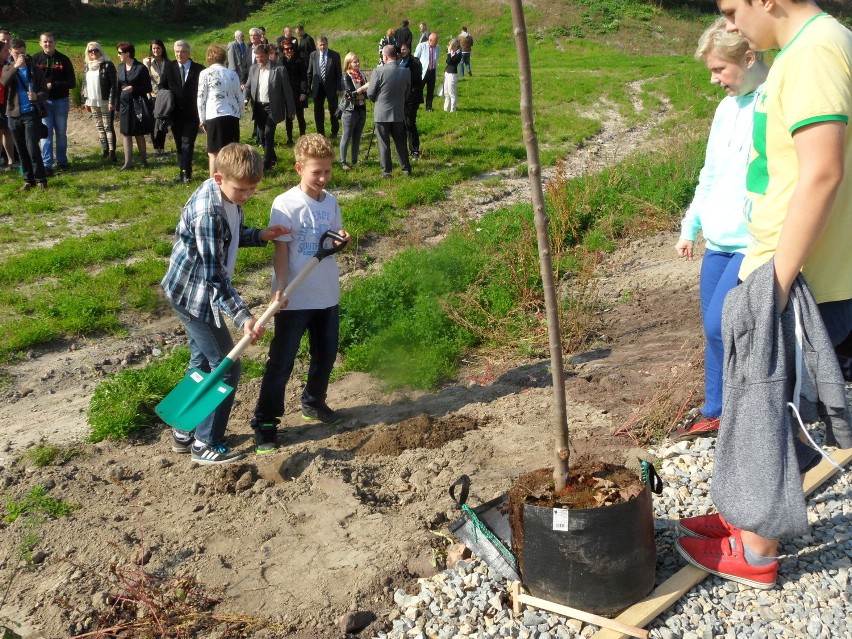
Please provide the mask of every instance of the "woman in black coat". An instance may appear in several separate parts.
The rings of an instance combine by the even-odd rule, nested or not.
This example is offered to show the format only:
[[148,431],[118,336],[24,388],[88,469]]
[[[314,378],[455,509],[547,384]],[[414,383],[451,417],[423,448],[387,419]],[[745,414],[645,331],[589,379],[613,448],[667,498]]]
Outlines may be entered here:
[[124,150],[124,164],[120,170],[126,170],[132,168],[132,160],[133,140],[135,136],[142,166],[147,167],[147,153],[145,135],[151,133],[153,129],[153,118],[149,119],[144,117],[140,119],[134,106],[134,99],[140,97],[147,101],[147,96],[152,90],[150,75],[147,68],[141,63],[135,59],[135,49],[132,43],[126,42],[120,42],[117,46],[120,62],[117,72],[119,93],[119,112],[120,128]]
[[117,161],[116,154],[116,136],[114,124],[114,116],[118,98],[117,73],[116,68],[98,42],[89,42],[86,47],[86,70],[82,87],[82,96],[87,110],[91,113],[98,132],[104,158],[108,157],[113,162]]
[[[307,68],[304,60],[298,56],[298,49],[294,47],[292,41],[282,36],[279,40],[279,45],[283,55],[279,57],[278,64],[286,68],[296,105],[296,119],[298,123],[300,136],[305,135],[306,127],[304,112],[307,102]],[[293,144],[293,119],[288,117],[285,121],[288,139],[286,144]]]

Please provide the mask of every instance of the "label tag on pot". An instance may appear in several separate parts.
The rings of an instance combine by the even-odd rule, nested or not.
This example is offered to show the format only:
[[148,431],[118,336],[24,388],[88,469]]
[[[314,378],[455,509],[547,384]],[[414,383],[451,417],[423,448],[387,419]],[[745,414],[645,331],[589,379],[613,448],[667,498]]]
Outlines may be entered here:
[[553,531],[568,531],[569,527],[570,509],[561,509],[553,508]]

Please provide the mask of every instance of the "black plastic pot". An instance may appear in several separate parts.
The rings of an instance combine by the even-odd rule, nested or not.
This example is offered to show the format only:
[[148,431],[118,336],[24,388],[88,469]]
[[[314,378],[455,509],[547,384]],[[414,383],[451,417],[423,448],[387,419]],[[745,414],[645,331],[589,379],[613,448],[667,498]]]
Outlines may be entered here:
[[[656,559],[651,488],[647,483],[645,489],[636,497],[627,502],[593,509],[561,510],[524,504],[523,509],[524,540],[522,550],[522,582],[534,596],[599,615],[616,614],[646,596],[654,586]],[[554,512],[559,523],[566,530],[554,530]]]

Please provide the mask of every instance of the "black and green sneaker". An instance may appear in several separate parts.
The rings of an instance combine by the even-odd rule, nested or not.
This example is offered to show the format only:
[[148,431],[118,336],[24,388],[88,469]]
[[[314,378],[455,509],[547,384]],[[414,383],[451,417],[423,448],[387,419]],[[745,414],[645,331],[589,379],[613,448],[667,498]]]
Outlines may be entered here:
[[307,421],[318,420],[326,424],[335,425],[342,423],[345,420],[337,413],[328,407],[327,403],[323,402],[310,405],[306,404],[302,404],[302,418]]
[[255,452],[262,455],[273,452],[278,449],[277,436],[277,426],[273,423],[264,423],[254,426]]

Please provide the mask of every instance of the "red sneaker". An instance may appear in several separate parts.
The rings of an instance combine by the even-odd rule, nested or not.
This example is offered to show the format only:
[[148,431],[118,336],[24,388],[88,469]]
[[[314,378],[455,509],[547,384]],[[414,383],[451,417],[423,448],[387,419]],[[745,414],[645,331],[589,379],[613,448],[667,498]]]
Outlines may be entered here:
[[725,520],[720,513],[711,514],[680,519],[677,525],[680,533],[686,536],[697,538],[712,539],[717,539],[730,536],[736,528]]
[[730,536],[719,539],[706,539],[687,537],[678,538],[676,545],[677,551],[692,565],[723,578],[761,589],[771,589],[775,585],[777,578],[778,564],[777,560],[766,566],[759,567],[750,565],[745,561],[743,546],[739,530],[735,528]]
[[674,442],[691,440],[702,437],[717,436],[720,424],[720,418],[709,418],[700,414],[695,418],[678,429],[674,430],[669,433],[669,439]]

